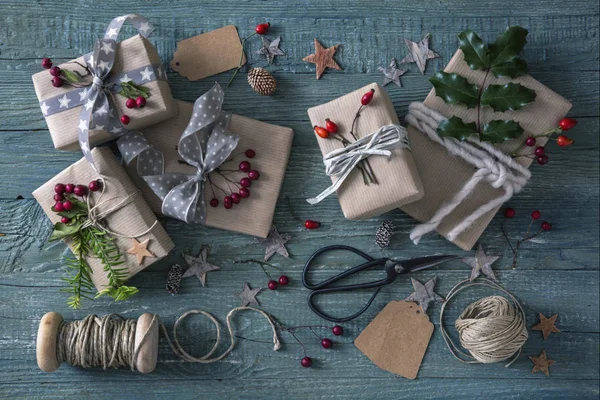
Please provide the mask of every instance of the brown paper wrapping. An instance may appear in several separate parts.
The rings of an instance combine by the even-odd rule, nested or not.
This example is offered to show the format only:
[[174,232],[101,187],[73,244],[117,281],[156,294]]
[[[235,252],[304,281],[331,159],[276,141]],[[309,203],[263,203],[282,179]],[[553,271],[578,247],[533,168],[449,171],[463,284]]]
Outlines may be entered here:
[[[157,123],[174,116],[176,111],[168,82],[161,80],[155,80],[144,84],[150,91],[150,96],[145,107],[128,110],[125,106],[126,98],[120,95],[112,96],[118,104],[119,109],[128,111],[131,121],[127,126],[127,130],[137,130]],[[145,38],[141,34],[117,43],[113,73],[118,74],[148,65],[160,64],[160,59],[155,47]],[[78,125],[81,106],[45,117],[55,148],[63,150],[79,151],[78,132]],[[33,75],[34,87],[39,101],[71,91],[73,87],[65,85],[57,89],[51,85],[49,72],[45,70]],[[114,139],[114,135],[102,130],[89,130],[90,146],[94,146]],[[59,67],[84,73],[86,71],[75,63],[60,64]],[[76,61],[85,65],[83,57],[79,57]]]
[[[237,148],[233,152],[235,162],[228,163],[225,169],[236,169],[239,162],[244,159],[243,152],[250,148],[256,151],[256,157],[249,160],[253,168],[260,172],[260,179],[253,182],[250,188],[251,196],[228,210],[222,206],[224,194],[216,190],[220,205],[215,208],[208,206],[213,195],[208,183],[204,192],[204,198],[207,205],[206,225],[218,228],[266,238],[271,227],[276,204],[283,181],[292,144],[293,132],[291,128],[272,125],[238,115],[233,113],[228,130],[240,136]],[[175,100],[175,105],[178,110],[177,117],[143,130],[144,136],[153,147],[163,153],[165,170],[170,173],[175,172],[189,174],[196,174],[196,168],[180,163],[181,158],[176,149],[181,135],[187,126],[193,111],[193,103]],[[137,173],[137,159],[128,164],[127,171],[132,179],[140,189],[151,208],[157,213],[161,213],[161,201]],[[226,187],[216,176],[213,180],[226,189]],[[237,174],[231,176],[238,178]]]
[[[344,215],[348,219],[365,219],[376,216],[417,200],[423,196],[423,189],[411,151],[407,149],[394,149],[391,157],[372,157],[368,158],[379,184],[365,185],[360,171],[356,168],[346,179],[336,192]],[[307,111],[312,125],[324,126],[326,117],[338,124],[340,134],[349,140],[353,140],[349,134],[354,117],[360,105],[361,97],[371,89],[375,90],[374,97],[370,104],[363,109],[355,127],[355,133],[359,138],[369,135],[381,127],[390,124],[400,124],[390,98],[386,91],[375,82],[330,102],[316,107],[311,108]],[[315,135],[323,155],[343,146],[338,140],[323,139]],[[324,182],[321,191],[327,187]],[[337,179],[332,177],[332,183]],[[319,193],[310,193],[311,196]]]
[[[86,184],[102,175],[107,183],[101,202],[113,199],[117,200],[134,193],[138,190],[129,178],[109,148],[104,147],[92,149],[92,153],[99,173],[94,171],[87,161],[83,158],[67,168],[32,193],[34,197],[51,220],[53,224],[60,221],[60,217],[50,209],[56,203],[53,199],[55,185],[59,183],[65,183]],[[107,216],[104,220],[107,228],[122,235],[133,235],[148,230],[156,222],[156,217],[142,196],[138,194],[133,202]],[[142,264],[138,265],[135,255],[127,254],[127,250],[132,247],[132,239],[115,237],[117,244],[121,250],[131,277],[155,262],[166,256],[175,245],[160,224],[156,223],[150,232],[136,239],[141,242],[150,238],[148,249],[157,258],[145,257]],[[91,257],[85,258],[93,271],[92,279],[98,291],[104,289],[108,281],[101,262],[97,258]],[[95,192],[93,199],[98,197],[100,192]]]
[[[442,146],[430,140],[415,128],[409,127],[408,132],[415,159],[425,191],[425,196],[419,201],[401,207],[403,211],[421,222],[429,220],[441,205],[452,198],[473,175],[475,169],[461,158],[450,156]],[[514,150],[516,142],[521,143],[527,136],[540,134],[555,127],[571,108],[571,103],[530,76],[525,76],[511,81],[517,82],[536,91],[537,96],[535,102],[524,107],[518,111],[501,113],[492,111],[490,107],[484,107],[481,111],[481,124],[486,123],[493,119],[515,119],[526,130],[520,139],[498,147],[506,151]],[[442,221],[437,230],[444,238],[452,228],[482,205],[502,195],[502,189],[495,189],[488,183],[480,183],[473,193],[449,215]],[[468,109],[464,106],[446,104],[441,98],[437,97],[433,88],[423,103],[427,106],[448,117],[455,115],[470,123],[477,119],[477,109]],[[478,219],[452,242],[464,250],[470,250],[479,238],[499,208],[497,208]],[[456,73],[466,78],[469,82],[481,86],[486,72],[471,70],[464,61],[462,51],[458,50],[448,64],[444,71],[450,73]],[[485,84],[504,84],[512,80],[495,78],[490,73]],[[524,157],[516,159],[523,165],[529,166],[533,160]],[[547,138],[537,138],[538,145],[544,145]]]

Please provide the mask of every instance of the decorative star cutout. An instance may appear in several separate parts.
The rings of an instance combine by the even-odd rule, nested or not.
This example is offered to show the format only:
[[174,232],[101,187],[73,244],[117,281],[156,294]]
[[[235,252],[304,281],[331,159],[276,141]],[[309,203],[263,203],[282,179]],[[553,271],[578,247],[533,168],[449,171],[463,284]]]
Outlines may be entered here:
[[142,75],[142,80],[146,80],[151,81],[152,79],[152,75],[155,73],[147,67],[142,71],[140,71],[141,77]]
[[67,97],[66,93],[62,98],[58,99],[60,106],[59,108],[68,108],[71,101],[71,99]]
[[407,70],[397,69],[397,62],[395,58],[392,58],[391,62],[389,67],[379,67],[379,71],[383,73],[384,77],[383,83],[382,85],[384,86],[392,82],[396,84],[397,86],[402,87],[400,80],[400,77],[407,72]]
[[320,79],[326,68],[331,68],[341,70],[341,68],[336,62],[333,57],[337,49],[340,45],[338,44],[331,47],[325,49],[319,42],[315,37],[314,41],[315,53],[309,55],[302,59],[303,61],[315,64],[316,66],[316,76],[317,80]]
[[150,239],[147,239],[141,243],[134,238],[132,238],[132,245],[133,247],[127,250],[127,253],[135,255],[137,259],[138,265],[142,265],[144,257],[150,257],[155,258],[156,256],[150,252],[147,248]]
[[114,50],[111,43],[109,42],[103,42],[102,46],[101,47],[101,51],[105,51],[103,52],[107,55],[112,52],[114,52]]
[[189,255],[183,254],[184,260],[188,263],[189,267],[183,274],[182,278],[186,278],[196,276],[201,283],[204,288],[206,284],[206,273],[212,271],[221,269],[217,266],[207,262],[207,255],[208,249],[204,248],[200,253],[199,257],[193,257]]
[[550,376],[549,367],[554,364],[555,364],[555,360],[548,360],[545,350],[543,350],[539,357],[529,356],[530,360],[533,362],[534,366],[532,370],[532,375],[539,371],[543,372],[546,376]]
[[548,340],[547,339],[552,332],[557,333],[561,332],[555,325],[558,315],[559,314],[555,314],[549,318],[547,318],[541,313],[539,313],[540,323],[532,328],[532,330],[542,331],[544,340]]
[[417,43],[404,38],[407,47],[408,47],[410,54],[405,57],[400,63],[416,63],[418,67],[422,74],[424,74],[427,60],[441,57],[438,54],[429,49],[429,40],[431,35],[428,33],[421,41]]
[[444,303],[445,299],[433,291],[437,278],[435,277],[424,284],[417,280],[413,278],[410,279],[415,290],[410,296],[405,299],[407,301],[413,301],[418,303],[422,308],[424,313],[426,313],[430,302],[440,301]]
[[274,224],[271,229],[267,238],[256,238],[257,241],[265,246],[265,253],[264,260],[266,261],[270,259],[275,253],[278,253],[286,258],[289,258],[289,254],[285,246],[285,245],[292,237],[288,234],[279,234]]
[[468,265],[472,267],[471,274],[469,280],[472,281],[478,277],[482,272],[488,277],[496,282],[496,278],[492,269],[491,265],[501,257],[499,256],[486,256],[483,246],[479,243],[476,253],[476,257],[471,257],[463,258],[462,261]]
[[241,292],[236,292],[233,294],[241,298],[241,306],[244,307],[250,304],[253,304],[258,306],[260,305],[255,296],[262,290],[261,288],[251,289],[248,282],[244,282],[243,288]]
[[286,55],[283,51],[279,49],[279,44],[282,37],[279,37],[272,41],[270,41],[264,36],[262,36],[263,47],[256,53],[264,55],[268,60],[268,64],[272,64],[276,55]]
[[44,102],[40,105],[41,109],[44,115],[46,115],[47,114],[50,107]]

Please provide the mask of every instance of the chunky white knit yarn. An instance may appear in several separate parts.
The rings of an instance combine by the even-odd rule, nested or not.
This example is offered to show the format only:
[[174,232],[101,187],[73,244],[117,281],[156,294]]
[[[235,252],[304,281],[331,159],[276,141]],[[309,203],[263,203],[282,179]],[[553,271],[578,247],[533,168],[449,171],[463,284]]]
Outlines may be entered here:
[[448,233],[447,238],[452,241],[479,218],[488,212],[508,201],[514,194],[520,192],[531,176],[530,171],[526,168],[488,142],[483,142],[474,137],[462,142],[454,138],[448,137],[440,137],[436,130],[440,122],[447,118],[418,101],[409,105],[409,112],[405,119],[410,124],[426,135],[435,142],[445,147],[451,155],[460,157],[476,168],[475,173],[451,199],[442,205],[428,221],[415,227],[409,236],[416,245],[424,235],[436,229],[443,220],[447,216],[473,192],[474,188],[481,182],[488,182],[492,187],[505,189],[503,195],[481,206],[459,223]]

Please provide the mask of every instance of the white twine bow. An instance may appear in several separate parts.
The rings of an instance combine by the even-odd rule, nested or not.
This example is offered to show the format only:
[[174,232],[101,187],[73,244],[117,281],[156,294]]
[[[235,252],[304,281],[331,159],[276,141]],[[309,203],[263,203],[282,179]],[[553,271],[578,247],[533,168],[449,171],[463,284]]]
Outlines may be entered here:
[[380,128],[375,132],[356,141],[350,144],[346,147],[337,149],[327,154],[323,158],[327,176],[338,176],[337,180],[328,188],[315,197],[306,200],[313,205],[318,203],[336,191],[359,163],[361,161],[371,156],[381,156],[390,157],[392,153],[391,150],[397,148],[410,148],[406,129],[400,125],[390,124]]

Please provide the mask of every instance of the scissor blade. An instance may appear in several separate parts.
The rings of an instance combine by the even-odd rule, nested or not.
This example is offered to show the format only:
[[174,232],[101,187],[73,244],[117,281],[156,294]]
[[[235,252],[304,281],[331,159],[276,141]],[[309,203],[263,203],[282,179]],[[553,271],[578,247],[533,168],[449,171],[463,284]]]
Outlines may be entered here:
[[418,258],[413,259],[400,262],[401,266],[408,272],[412,272],[421,270],[429,268],[444,262],[460,258],[460,256],[450,255],[441,255],[437,256],[430,256]]

